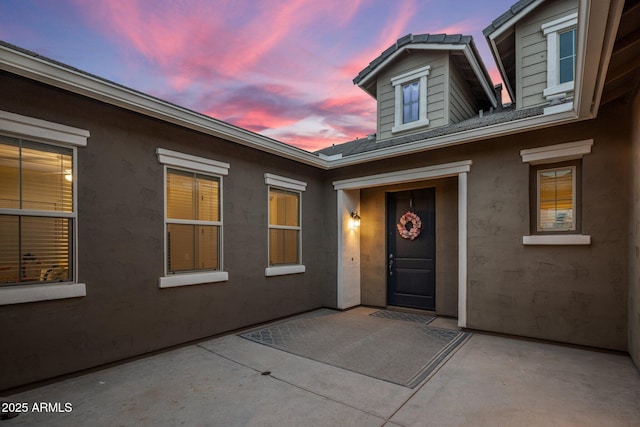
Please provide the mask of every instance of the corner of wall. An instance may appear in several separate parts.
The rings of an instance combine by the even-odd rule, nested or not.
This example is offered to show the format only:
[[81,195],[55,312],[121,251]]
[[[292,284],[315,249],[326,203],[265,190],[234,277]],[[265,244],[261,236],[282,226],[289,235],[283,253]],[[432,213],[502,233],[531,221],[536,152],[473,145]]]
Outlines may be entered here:
[[631,147],[632,153],[631,202],[629,254],[628,333],[628,345],[629,353],[636,366],[640,369],[640,90],[636,89],[633,99],[631,111]]

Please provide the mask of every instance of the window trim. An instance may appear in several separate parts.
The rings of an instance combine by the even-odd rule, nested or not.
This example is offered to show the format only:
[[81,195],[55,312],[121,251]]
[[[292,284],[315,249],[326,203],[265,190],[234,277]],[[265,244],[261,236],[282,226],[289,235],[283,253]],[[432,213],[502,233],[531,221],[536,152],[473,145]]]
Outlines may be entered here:
[[578,16],[576,12],[541,25],[541,29],[547,40],[547,86],[543,92],[543,96],[549,101],[556,99],[568,98],[574,91],[576,65],[574,69],[574,80],[560,84],[559,81],[559,34],[577,28]]
[[[78,178],[77,147],[86,147],[90,135],[90,131],[44,120],[0,110],[0,133],[4,136],[23,139],[38,143],[42,143],[72,149],[73,153],[73,202],[74,210],[72,214],[73,219],[71,260],[73,271],[73,280],[68,282],[42,284],[20,285],[0,287],[0,305],[7,305],[52,300],[82,297],[86,296],[86,284],[78,282],[78,209],[77,186]],[[16,210],[2,209],[3,213],[17,212]],[[39,211],[33,211],[28,214],[37,215]],[[68,212],[61,215],[59,216],[69,216]]]
[[[533,231],[533,223],[537,224],[537,212],[534,219],[532,211],[530,213],[530,235],[524,235],[522,241],[522,245],[591,245],[591,235],[581,234],[582,224],[582,209],[580,184],[582,171],[582,167],[578,167],[576,177],[576,200],[575,211],[576,231],[571,232],[567,231],[547,232],[547,234],[538,234]],[[532,166],[556,164],[561,167],[563,163],[574,160],[581,160],[583,156],[590,153],[594,143],[593,139],[585,140],[521,150],[522,162]],[[537,199],[537,182],[533,183],[530,176],[530,200],[533,196]],[[537,209],[537,204],[531,203],[531,209]],[[538,166],[534,170],[537,176]],[[539,169],[549,168],[544,166]]]
[[[305,182],[265,172],[264,177],[267,188],[267,266],[265,269],[265,276],[270,277],[275,276],[306,273],[306,267],[303,262],[302,241],[303,228],[302,219],[303,206],[302,203],[302,193],[306,191],[307,183]],[[272,227],[269,221],[270,209],[269,198],[269,194],[272,188],[291,192],[295,192],[299,194],[299,226],[295,229],[299,230],[298,243],[298,254],[299,264],[292,264],[276,266],[269,266],[269,254],[270,242],[269,231]]]
[[[395,102],[394,125],[391,132],[396,133],[420,127],[424,127],[429,125],[429,121],[427,117],[427,76],[429,75],[431,67],[428,65],[423,67],[413,70],[391,78],[391,84],[395,92]],[[419,116],[418,120],[407,123],[403,123],[403,93],[402,89],[404,84],[418,80],[419,82]]]
[[[224,269],[224,224],[223,201],[223,177],[228,175],[231,166],[227,163],[165,149],[157,148],[156,153],[159,163],[163,164],[163,221],[164,227],[163,272],[163,276],[159,277],[158,288],[168,288],[229,281],[229,274]],[[167,270],[167,258],[168,254],[167,239],[167,172],[169,168],[205,174],[219,178],[220,188],[219,192],[220,216],[220,225],[219,260],[220,270],[175,273],[169,274]]]

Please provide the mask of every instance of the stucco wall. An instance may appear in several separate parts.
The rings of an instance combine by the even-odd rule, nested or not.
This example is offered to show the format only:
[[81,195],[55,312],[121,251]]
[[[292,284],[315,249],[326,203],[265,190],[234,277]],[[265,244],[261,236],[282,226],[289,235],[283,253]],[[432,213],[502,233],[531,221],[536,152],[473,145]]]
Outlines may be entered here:
[[[87,285],[87,297],[3,306],[0,310],[0,335],[2,339],[0,389],[43,379],[225,332],[230,330],[335,303],[335,224],[326,220],[328,206],[335,206],[334,196],[327,191],[321,171],[270,155],[57,90],[0,73],[0,109],[89,130],[91,134],[87,147],[78,149],[78,279]],[[227,282],[163,289],[158,289],[158,279],[163,273],[163,166],[158,163],[155,151],[159,147],[230,163],[229,175],[223,178],[224,244],[224,269],[230,274]],[[302,196],[303,258],[307,273],[265,278],[267,259],[267,187],[264,181],[264,172],[276,174],[307,182],[307,189]]]
[[363,305],[384,307],[387,303],[386,235],[386,193],[419,188],[436,188],[436,313],[445,316],[457,316],[457,298],[458,294],[457,267],[457,182],[455,178],[426,181],[404,185],[397,185],[364,189],[360,193],[360,199],[362,218],[360,247],[361,253],[361,301]]
[[629,334],[629,352],[637,367],[640,368],[640,91],[636,91],[631,110],[632,170],[631,180],[632,184],[631,203],[630,239],[629,250],[629,312],[628,316]]
[[[627,346],[628,229],[629,219],[629,162],[630,148],[627,128],[628,106],[612,103],[602,108],[597,119],[494,139],[356,166],[332,172],[334,179],[343,179],[465,160],[473,160],[468,179],[468,274],[467,324],[469,328],[606,348],[625,350]],[[595,140],[592,152],[583,158],[582,192],[583,232],[592,238],[591,246],[524,246],[521,238],[529,233],[529,165],[522,162],[519,150],[588,139]],[[365,204],[367,190],[360,190]],[[363,256],[363,270],[369,269]],[[363,205],[363,227],[366,222]]]
[[[613,106],[601,112],[597,120],[543,131],[524,134],[514,140],[511,150],[491,150],[499,145],[500,140],[485,147],[486,151],[473,156],[474,163],[469,178],[469,243],[468,326],[472,328],[622,350],[626,349],[627,254],[621,249],[627,246],[628,202],[628,138],[619,117],[626,115],[623,108]],[[594,138],[592,154],[585,155],[582,162],[582,232],[591,236],[591,246],[522,246],[522,236],[529,233],[528,164],[522,163],[519,153],[520,149],[580,140]],[[612,122],[620,123],[615,127],[605,125]]]

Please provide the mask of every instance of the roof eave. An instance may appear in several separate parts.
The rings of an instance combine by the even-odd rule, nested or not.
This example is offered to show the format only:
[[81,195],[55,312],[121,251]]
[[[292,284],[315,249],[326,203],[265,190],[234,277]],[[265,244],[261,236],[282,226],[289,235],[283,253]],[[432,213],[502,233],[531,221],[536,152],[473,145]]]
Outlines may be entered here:
[[580,60],[576,64],[576,74],[574,104],[577,113],[580,117],[591,118],[596,117],[598,112],[615,40],[624,7],[624,0],[579,0],[578,26],[579,30],[577,43],[578,49],[577,56]]
[[408,143],[356,154],[331,161],[330,169],[349,166],[427,151],[489,139],[520,133],[573,122],[586,119],[578,117],[574,109],[560,113],[536,116],[454,133],[433,138],[429,138]]
[[0,45],[0,69],[37,81],[132,111],[213,136],[319,168],[329,169],[328,162],[309,152],[283,143],[213,118],[127,88],[51,61],[16,50],[4,45]]
[[495,42],[495,39],[514,26],[519,21],[545,1],[543,0],[535,0],[501,23],[498,27],[494,27],[493,23],[482,32],[484,34],[492,54],[498,66],[498,69],[505,84],[508,92],[512,100],[515,100],[515,92],[513,87],[516,83],[509,81],[508,76],[507,76],[502,58]]

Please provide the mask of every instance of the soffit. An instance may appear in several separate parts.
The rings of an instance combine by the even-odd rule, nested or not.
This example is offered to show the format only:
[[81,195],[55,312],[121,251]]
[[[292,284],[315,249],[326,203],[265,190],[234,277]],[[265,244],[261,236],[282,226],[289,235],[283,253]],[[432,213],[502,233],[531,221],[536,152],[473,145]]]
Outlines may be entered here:
[[640,0],[627,0],[624,7],[607,72],[601,102],[601,106],[621,97],[627,96],[633,93],[638,87],[640,80]]

